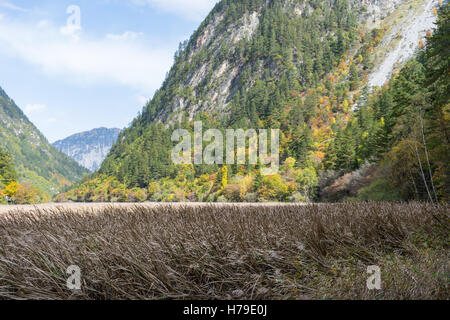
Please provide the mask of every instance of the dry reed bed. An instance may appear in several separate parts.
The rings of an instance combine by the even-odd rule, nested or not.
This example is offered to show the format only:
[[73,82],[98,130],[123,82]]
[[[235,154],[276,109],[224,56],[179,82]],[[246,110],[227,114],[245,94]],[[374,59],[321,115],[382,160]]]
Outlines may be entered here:
[[[415,203],[406,204],[373,203],[359,204],[347,203],[304,206],[165,205],[88,208],[52,208],[13,212],[0,215],[0,298],[13,299],[322,299],[449,299],[449,249],[448,245],[449,207]],[[79,265],[82,271],[82,289],[76,293],[66,287],[66,268],[70,265]],[[368,265],[379,265],[382,272],[382,291],[369,291],[366,286],[367,276],[366,269]]]

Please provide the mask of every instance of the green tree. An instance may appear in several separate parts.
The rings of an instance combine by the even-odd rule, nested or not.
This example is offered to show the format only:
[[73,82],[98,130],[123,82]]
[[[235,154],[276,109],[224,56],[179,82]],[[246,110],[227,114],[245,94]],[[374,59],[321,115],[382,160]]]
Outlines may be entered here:
[[358,71],[354,63],[353,62],[350,68],[350,89],[353,91],[357,89],[360,85],[360,80]]
[[17,180],[17,175],[13,165],[13,161],[12,157],[10,153],[6,151],[3,151],[0,147],[0,183],[4,184],[8,184],[13,181]]

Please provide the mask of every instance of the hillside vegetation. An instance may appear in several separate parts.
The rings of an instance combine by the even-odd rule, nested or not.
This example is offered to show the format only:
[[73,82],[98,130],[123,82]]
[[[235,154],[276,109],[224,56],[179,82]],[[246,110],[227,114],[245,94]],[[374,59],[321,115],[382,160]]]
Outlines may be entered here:
[[5,151],[0,148],[0,205],[9,203],[24,204],[41,203],[50,201],[50,196],[29,182],[24,182],[20,184],[17,182],[18,176],[14,166],[13,157],[9,152]]
[[[367,81],[377,61],[377,52],[392,21],[377,23],[369,29],[371,15],[359,1],[336,0],[296,1],[278,0],[274,1],[221,1],[187,43],[182,44],[175,57],[175,63],[162,87],[131,126],[124,131],[97,174],[68,193],[59,196],[59,200],[92,201],[168,201],[249,202],[280,201],[401,200],[448,201],[450,181],[448,164],[449,154],[449,111],[448,107],[449,47],[449,4],[443,4],[434,10],[439,17],[437,30],[427,32],[426,38],[418,42],[420,49],[412,60],[395,72],[390,82],[381,88],[369,89]],[[227,128],[281,129],[280,157],[283,165],[278,175],[262,177],[259,166],[245,165],[218,166],[214,165],[178,166],[171,163],[170,154],[174,145],[170,140],[173,129],[181,127],[193,132],[193,120],[202,120],[204,129],[217,128],[223,131]],[[424,2],[404,2],[404,6],[419,11]]]
[[49,200],[51,196],[63,191],[73,183],[80,181],[87,171],[81,167],[73,160],[53,148],[39,131],[28,119],[11,98],[0,87],[0,148],[5,151],[10,155],[10,162],[17,174],[16,178],[17,182],[21,183],[39,190],[36,190],[46,196],[37,202]]

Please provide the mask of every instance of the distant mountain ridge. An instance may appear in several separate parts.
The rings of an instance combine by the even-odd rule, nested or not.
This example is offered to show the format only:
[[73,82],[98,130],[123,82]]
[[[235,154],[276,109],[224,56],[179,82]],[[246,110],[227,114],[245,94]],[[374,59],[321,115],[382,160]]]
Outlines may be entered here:
[[53,146],[76,161],[82,166],[92,171],[98,170],[103,161],[109,152],[114,143],[116,142],[121,131],[120,129],[114,128],[110,129],[102,127],[103,128],[97,128],[90,131],[80,133],[72,135],[62,140],[57,141],[53,143]]
[[84,175],[88,172],[67,156],[54,148],[50,144],[40,131],[32,124],[23,112],[1,87],[0,89],[0,146],[7,151],[13,156],[14,166],[19,176],[19,181],[28,181],[49,194],[53,195],[63,190],[72,184],[81,180]]

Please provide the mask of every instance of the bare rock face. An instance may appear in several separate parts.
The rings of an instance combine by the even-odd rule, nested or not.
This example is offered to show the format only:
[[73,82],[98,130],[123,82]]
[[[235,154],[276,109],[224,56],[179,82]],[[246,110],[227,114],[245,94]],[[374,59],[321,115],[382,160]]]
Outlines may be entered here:
[[[222,53],[225,48],[231,47],[236,45],[241,41],[250,41],[258,28],[260,21],[261,11],[247,12],[235,23],[227,27],[226,30],[218,30],[220,23],[224,20],[224,15],[220,12],[216,13],[211,17],[203,30],[198,36],[195,42],[195,46],[190,49],[188,54],[189,58],[188,62],[191,63],[203,53],[207,51],[213,58],[202,61],[196,68],[192,70],[184,81],[179,91],[185,90],[190,92],[190,95],[179,96],[174,98],[172,102],[172,106],[169,106],[159,114],[159,120],[170,123],[174,123],[180,119],[180,114],[186,112],[192,117],[200,111],[209,111],[213,110],[221,112],[225,110],[230,99],[234,93],[233,86],[233,82],[240,72],[245,62],[240,60],[235,60],[231,57],[222,58]],[[206,78],[210,78],[206,85],[210,88],[200,99],[194,99],[200,96],[198,88],[200,87]],[[220,64],[214,63],[221,60]],[[172,110],[171,114],[167,111]]]
[[99,169],[103,161],[118,138],[121,129],[116,129],[98,128],[90,131],[76,134],[69,137],[63,140],[57,141],[53,144],[53,146],[75,160],[82,166],[93,172]]
[[[433,8],[438,6],[439,0],[422,0],[415,6],[412,5],[405,9],[402,15],[399,17],[396,25],[385,38],[380,46],[382,51],[384,48],[385,53],[378,63],[374,71],[369,78],[369,87],[381,86],[389,80],[395,68],[399,66],[411,58],[419,46],[420,42],[424,39],[427,32],[433,30],[436,17],[433,12]],[[373,8],[377,8],[377,14],[383,12],[382,7],[374,5]],[[393,2],[402,2],[398,0]]]

